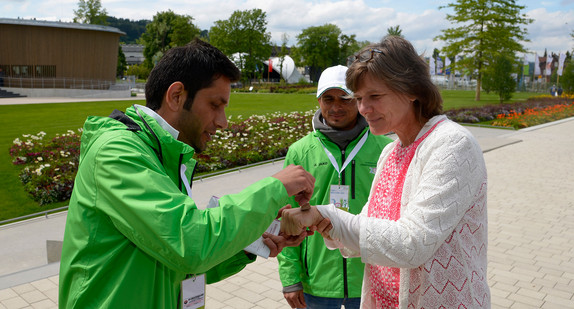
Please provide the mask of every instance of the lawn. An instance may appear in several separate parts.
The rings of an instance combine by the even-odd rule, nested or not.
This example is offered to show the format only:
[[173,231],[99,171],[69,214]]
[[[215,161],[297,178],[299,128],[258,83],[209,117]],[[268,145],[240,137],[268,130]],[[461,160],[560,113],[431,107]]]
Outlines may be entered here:
[[[0,221],[67,205],[65,202],[41,207],[31,200],[25,192],[18,177],[19,167],[12,165],[8,151],[14,139],[21,138],[23,134],[35,134],[41,131],[47,132],[46,140],[58,133],[64,133],[68,130],[74,130],[81,128],[87,116],[92,115],[107,116],[114,109],[124,110],[132,104],[144,104],[143,100],[131,101],[107,101],[72,103],[13,105],[0,105],[0,116],[2,120],[0,124],[0,165],[0,195],[4,197],[0,203]],[[227,114],[234,118],[240,115],[246,117],[255,114],[265,114],[278,111],[286,113],[296,111],[305,111],[317,109],[317,102],[314,95],[304,94],[268,94],[246,93],[232,93],[230,105],[227,109]],[[474,102],[474,91],[443,91],[444,105],[446,109],[499,103],[496,95],[481,94],[482,101]],[[527,99],[532,93],[517,93],[514,97],[516,101]]]

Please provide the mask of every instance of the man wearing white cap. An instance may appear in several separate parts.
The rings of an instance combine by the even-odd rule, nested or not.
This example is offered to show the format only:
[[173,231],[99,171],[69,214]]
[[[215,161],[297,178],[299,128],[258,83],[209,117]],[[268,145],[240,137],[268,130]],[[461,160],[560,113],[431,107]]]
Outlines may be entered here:
[[[291,145],[285,160],[285,165],[294,164],[302,166],[316,178],[314,193],[310,201],[311,205],[335,204],[340,208],[357,215],[367,201],[376,166],[377,159],[385,145],[393,141],[385,136],[370,135],[367,121],[359,114],[353,94],[347,87],[345,81],[346,67],[339,65],[325,69],[319,80],[317,94],[319,109],[313,117],[313,132]],[[279,264],[279,271],[285,298],[292,308],[306,308],[310,309],[325,308],[359,308],[364,265],[359,258],[343,258],[338,250],[332,251],[327,249],[321,236],[318,233],[305,239],[300,246],[287,248],[278,256]],[[296,208],[297,204],[292,198],[289,203]]]

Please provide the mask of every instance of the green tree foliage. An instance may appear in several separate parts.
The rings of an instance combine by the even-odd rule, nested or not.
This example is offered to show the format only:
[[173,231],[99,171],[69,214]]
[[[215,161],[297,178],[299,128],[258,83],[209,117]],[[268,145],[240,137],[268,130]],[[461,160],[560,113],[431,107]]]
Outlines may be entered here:
[[527,42],[527,29],[521,27],[534,22],[519,12],[526,6],[517,5],[515,0],[459,0],[455,2],[439,8],[450,8],[455,12],[445,17],[456,27],[443,30],[441,35],[437,36],[434,40],[443,40],[446,44],[442,51],[447,55],[462,55],[463,59],[455,64],[455,69],[469,68],[471,72],[477,72],[477,83],[475,100],[479,102],[482,77],[486,69],[487,63],[500,54],[510,55],[526,51],[520,42]]
[[278,56],[280,60],[280,66],[279,71],[281,72],[280,75],[280,79],[283,84],[285,81],[283,75],[282,75],[285,57],[289,54],[289,50],[287,46],[287,43],[289,39],[289,37],[287,33],[283,33],[281,37],[282,39],[282,44],[279,51]]
[[238,10],[233,12],[229,19],[225,20],[218,20],[211,28],[209,34],[210,43],[230,57],[235,54],[238,58],[237,65],[241,69],[243,80],[252,79],[260,77],[263,72],[261,63],[268,59],[271,53],[271,34],[267,30],[267,24],[266,13],[260,9],[253,9],[241,11]]
[[511,56],[499,54],[489,66],[484,71],[482,87],[488,93],[493,92],[499,95],[501,105],[505,100],[509,100],[512,98],[512,94],[516,88],[516,82],[511,73],[516,70],[516,62]]
[[134,20],[134,21],[127,19],[108,16],[106,20],[108,25],[109,26],[117,28],[126,34],[120,37],[120,43],[131,44],[136,44],[138,40],[141,36],[146,30],[146,25],[152,21],[148,20]]
[[560,85],[563,89],[564,93],[570,94],[574,94],[574,63],[571,59],[570,61],[565,61],[564,67],[563,70],[563,74],[560,78]]
[[147,79],[151,71],[152,70],[142,64],[140,65],[131,65],[127,70],[126,75],[134,76],[138,79],[145,80]]
[[100,0],[79,0],[78,5],[78,10],[74,10],[74,15],[73,22],[77,23],[92,24],[102,25],[106,25],[107,12],[102,6]]
[[402,33],[402,29],[400,29],[400,25],[397,25],[393,27],[389,27],[387,30],[387,35],[390,36],[394,36],[403,37]]
[[124,54],[122,49],[121,46],[119,46],[118,51],[118,59],[116,75],[118,77],[123,77],[125,72],[127,68],[127,64],[125,54]]
[[340,63],[341,49],[339,38],[341,31],[339,27],[333,24],[326,24],[322,26],[314,26],[303,29],[301,33],[297,36],[297,45],[294,51],[295,61],[298,66],[307,66],[309,69],[311,80],[317,82],[322,71],[326,68]]
[[340,37],[340,54],[338,64],[346,65],[347,58],[351,57],[356,53],[364,46],[369,44],[360,43],[356,41],[356,34],[348,35],[342,34]]
[[158,12],[150,23],[146,25],[146,31],[140,38],[139,43],[144,45],[144,49],[143,53],[145,58],[144,65],[151,69],[168,49],[178,46],[184,46],[200,34],[199,28],[193,24],[193,17],[186,15],[179,15],[169,10],[165,12]]

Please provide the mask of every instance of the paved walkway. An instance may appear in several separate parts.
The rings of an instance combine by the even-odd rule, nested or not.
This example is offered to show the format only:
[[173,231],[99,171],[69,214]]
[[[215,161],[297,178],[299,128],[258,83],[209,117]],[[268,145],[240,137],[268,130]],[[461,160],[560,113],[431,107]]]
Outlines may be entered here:
[[[512,131],[473,127],[469,128],[478,139],[484,152],[489,176],[489,252],[489,283],[491,287],[493,308],[574,308],[574,196],[574,182],[573,167],[574,139],[570,136],[574,129],[574,118],[526,130]],[[62,240],[65,213],[0,227],[0,309],[27,308],[57,308],[58,263],[46,264],[46,240]],[[240,273],[207,288],[207,308],[289,308],[282,295],[276,259],[259,259]],[[211,196],[237,192],[247,185],[263,177],[271,175],[281,168],[282,161],[195,182],[193,187],[194,195],[199,205],[205,205]]]

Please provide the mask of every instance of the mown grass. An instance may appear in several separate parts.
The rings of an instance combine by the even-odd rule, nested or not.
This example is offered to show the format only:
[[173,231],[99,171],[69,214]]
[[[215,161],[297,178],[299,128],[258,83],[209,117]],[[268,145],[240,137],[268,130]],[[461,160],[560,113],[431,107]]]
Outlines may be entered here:
[[[144,100],[129,100],[125,101],[106,101],[44,104],[8,105],[0,105],[0,171],[0,197],[0,221],[66,205],[66,202],[47,205],[41,207],[26,194],[20,181],[18,175],[20,167],[12,165],[9,150],[14,139],[21,138],[23,134],[35,134],[41,131],[48,133],[45,139],[49,139],[59,133],[64,133],[68,130],[75,130],[82,127],[84,121],[89,115],[108,116],[113,109],[124,110],[133,104],[145,104]],[[317,108],[317,102],[314,95],[304,94],[268,94],[246,93],[232,93],[230,104],[227,111],[228,116],[235,118],[240,115],[246,117],[255,114],[265,114],[278,111],[283,113],[313,110]],[[444,106],[445,110],[454,108],[485,105],[498,103],[498,96],[483,93],[480,102],[474,101],[474,91],[443,91]],[[514,101],[526,100],[533,93],[516,93]]]

